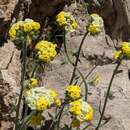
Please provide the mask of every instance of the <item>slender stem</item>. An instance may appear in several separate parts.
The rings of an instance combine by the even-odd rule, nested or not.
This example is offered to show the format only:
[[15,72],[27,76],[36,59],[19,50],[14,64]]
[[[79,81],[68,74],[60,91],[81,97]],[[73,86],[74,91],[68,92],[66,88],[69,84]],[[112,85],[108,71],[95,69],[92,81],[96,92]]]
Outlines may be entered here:
[[32,79],[38,67],[38,64],[36,64],[32,72],[31,77]]
[[[77,67],[76,68],[76,69],[80,75],[82,79],[83,83],[84,81],[85,89],[85,100],[87,101],[88,90],[88,86],[85,79],[83,75]],[[64,30],[64,47],[66,56],[71,65],[74,66],[74,65],[69,56],[68,53],[66,45],[65,36],[66,35]]]
[[[80,54],[81,48],[86,37],[88,33],[86,33],[83,38],[78,52],[78,57],[77,55],[78,59],[77,57],[75,64],[77,66],[73,68],[76,69],[74,70],[73,71],[75,76],[75,73],[74,71],[75,71],[77,70],[81,77],[85,83],[86,93],[89,93],[88,92],[88,91],[87,87],[88,89],[87,84],[84,78],[84,77],[77,67],[78,62],[79,58],[79,54]],[[74,65],[69,56],[68,53],[66,45],[66,33],[64,29],[64,36],[63,34],[64,38],[63,36],[64,43],[63,41],[64,45],[64,47],[67,58],[70,63],[70,64],[74,66]],[[66,104],[64,104],[61,109],[59,113],[60,113],[59,116],[57,126],[57,130],[59,130],[60,122],[62,115],[65,105]],[[71,78],[70,82],[70,84],[72,79],[73,81],[74,76]],[[85,99],[87,99],[87,94],[86,94],[85,98],[86,97]]]
[[[60,114],[63,114],[60,112],[63,112],[63,110],[66,104],[65,103],[64,101],[61,106],[61,110],[57,113],[57,111],[55,117],[50,125],[51,126],[47,129],[50,130],[55,123],[59,121],[58,120],[57,118],[58,118]],[[55,125],[54,128],[55,130]]]
[[78,50],[77,56],[75,62],[73,71],[70,82],[71,85],[73,81],[75,76],[76,70],[78,63],[81,50],[83,44],[86,37],[88,33],[87,31],[84,35]]
[[24,83],[26,72],[26,57],[27,53],[26,40],[23,44],[23,49],[22,47],[23,51],[22,50],[23,54],[23,59],[22,68],[21,75],[22,73],[21,78],[21,88],[19,97],[18,102],[16,113],[15,127],[16,130],[20,129],[18,128],[19,122],[19,117],[20,107],[22,99],[24,87]]
[[64,103],[59,113],[58,121],[57,122],[57,130],[59,130],[60,126],[60,122],[64,108],[66,104]]
[[100,125],[102,120],[104,116],[104,114],[106,107],[109,95],[112,84],[114,78],[119,67],[121,63],[121,61],[119,61],[113,72],[110,82],[108,87],[107,92],[104,103],[102,113],[101,111],[101,116],[97,126],[95,130],[99,130]]
[[88,85],[83,75],[79,70],[78,68],[77,70],[81,77],[84,83],[85,87],[85,101],[87,101],[88,95]]

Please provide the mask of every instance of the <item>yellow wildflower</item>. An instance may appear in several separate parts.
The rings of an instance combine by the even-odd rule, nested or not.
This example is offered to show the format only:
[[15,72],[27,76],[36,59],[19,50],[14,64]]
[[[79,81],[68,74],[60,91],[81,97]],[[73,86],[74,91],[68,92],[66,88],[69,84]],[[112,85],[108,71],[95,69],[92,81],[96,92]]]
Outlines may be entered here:
[[40,29],[40,24],[37,22],[32,22],[31,26],[32,26],[33,29],[37,31],[38,30]]
[[121,49],[123,54],[129,57],[130,55],[130,43],[128,42],[123,42],[121,45]]
[[114,58],[117,60],[119,60],[120,59],[122,55],[122,51],[116,51],[114,54]]
[[77,100],[75,101],[70,103],[69,106],[69,111],[72,115],[73,119],[76,119],[80,121],[81,122],[87,121],[91,121],[93,118],[93,108],[86,102],[80,99],[81,100]]
[[15,39],[16,35],[16,30],[13,28],[12,27],[9,31],[9,35],[11,40]]
[[56,17],[56,21],[58,24],[60,26],[64,28],[65,28],[66,31],[71,32],[75,31],[75,30],[77,27],[77,23],[74,18],[69,12],[61,11]]
[[100,33],[101,31],[100,26],[99,25],[95,23],[91,23],[88,28],[88,30],[90,33],[90,34],[94,35]]
[[81,94],[81,90],[79,86],[69,85],[71,86],[67,86],[66,91],[66,93],[69,99],[70,98],[71,100],[75,100],[79,98],[80,98]]
[[[24,37],[26,36],[22,34],[27,33],[29,33],[33,31],[38,31],[40,28],[40,24],[37,22],[35,22],[31,19],[26,19],[23,21],[19,21],[13,24],[10,29],[9,31],[9,35],[11,40],[15,40],[16,36],[17,36],[16,33],[17,35],[18,30],[22,32],[24,32],[20,34],[24,36]],[[18,39],[19,37],[17,37]],[[18,35],[19,36],[21,35]]]
[[95,14],[91,14],[90,17],[89,23],[87,27],[88,32],[92,35],[95,35],[100,33],[103,29],[103,20],[98,14],[94,13]]
[[65,26],[67,23],[65,16],[65,13],[66,12],[62,11],[57,15],[56,19],[57,23],[61,26]]
[[70,103],[69,112],[74,115],[76,115],[76,116],[81,114],[81,101],[80,100],[76,100],[76,101]]
[[53,60],[57,53],[56,50],[56,44],[54,44],[50,42],[42,40],[43,41],[38,42],[36,46],[35,47],[36,52],[37,50],[37,55],[38,59],[44,62],[51,62],[49,61]]
[[92,107],[88,104],[87,112],[85,116],[85,120],[90,121],[94,118],[93,117],[94,111]]
[[43,97],[39,97],[39,98],[36,103],[37,109],[39,111],[45,111],[43,110],[47,109],[48,104],[47,100]]
[[54,91],[52,90],[51,89],[50,94],[55,100],[57,96],[57,93]]
[[25,32],[31,32],[33,28],[32,27],[30,23],[28,22],[26,23],[24,23],[23,27]]
[[46,89],[45,87],[36,87],[25,91],[24,94],[25,100],[27,104],[31,109],[32,110],[43,111],[48,108],[49,108],[54,104],[55,106],[56,102],[59,106],[60,104],[60,102],[58,100],[57,93],[54,91],[50,89]]

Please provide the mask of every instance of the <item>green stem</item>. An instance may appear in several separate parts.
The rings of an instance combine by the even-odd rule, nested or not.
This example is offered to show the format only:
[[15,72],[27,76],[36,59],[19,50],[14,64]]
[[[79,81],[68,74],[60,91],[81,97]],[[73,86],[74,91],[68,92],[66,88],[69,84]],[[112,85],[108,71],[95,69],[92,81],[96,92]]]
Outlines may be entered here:
[[97,126],[95,130],[99,130],[100,125],[102,120],[104,116],[104,114],[106,107],[109,95],[112,84],[114,78],[119,67],[121,63],[121,61],[119,61],[113,72],[109,85],[107,91],[106,97],[104,102],[103,109],[101,113],[101,116]]
[[36,64],[32,72],[31,77],[32,78],[33,78],[36,71],[38,67],[38,64]]
[[[88,33],[85,33],[84,37],[83,37],[78,53],[78,57],[77,55],[78,59],[77,57],[75,65],[77,66],[73,68],[76,70],[73,70],[75,76],[75,71],[77,70],[84,82],[85,83],[86,93],[85,99],[87,100],[87,96],[88,90],[87,84],[83,75],[77,67],[78,62],[79,58],[79,53],[80,55],[81,48]],[[68,53],[66,45],[66,33],[64,29],[64,36],[63,34],[64,38],[63,36],[64,43],[63,41],[64,45],[64,47],[66,55],[67,58],[71,65],[74,66],[74,65],[69,56]],[[59,130],[60,122],[62,115],[65,105],[66,104],[64,104],[61,109],[59,113],[60,113],[59,116],[57,126],[57,130]],[[74,77],[72,78],[71,78],[70,82],[71,84],[71,79],[72,81]]]
[[77,56],[75,62],[73,71],[69,85],[70,83],[71,85],[73,81],[75,76],[76,70],[78,63],[81,50],[82,47],[85,39],[88,33],[87,31],[84,35],[78,50]]
[[[80,75],[82,79],[83,83],[84,81],[85,89],[85,100],[87,101],[88,90],[88,86],[85,79],[83,75],[77,67],[76,68],[76,69]],[[73,67],[74,65],[69,56],[68,53],[66,45],[66,41],[65,38],[66,40],[65,36],[66,34],[64,30],[64,48],[66,56],[69,62]]]
[[59,130],[60,126],[60,122],[64,108],[66,104],[64,103],[59,113],[59,116],[57,122],[57,130]]
[[83,75],[79,70],[77,67],[77,70],[81,77],[84,83],[85,87],[85,101],[87,101],[88,95],[88,85]]
[[21,75],[22,73],[21,78],[21,88],[19,97],[18,102],[16,113],[15,126],[15,130],[16,130],[20,129],[18,128],[19,122],[19,117],[20,107],[22,99],[24,87],[24,83],[26,72],[26,59],[27,51],[26,42],[23,43],[23,49],[22,47],[23,51],[22,50],[23,54],[23,59],[22,68]]

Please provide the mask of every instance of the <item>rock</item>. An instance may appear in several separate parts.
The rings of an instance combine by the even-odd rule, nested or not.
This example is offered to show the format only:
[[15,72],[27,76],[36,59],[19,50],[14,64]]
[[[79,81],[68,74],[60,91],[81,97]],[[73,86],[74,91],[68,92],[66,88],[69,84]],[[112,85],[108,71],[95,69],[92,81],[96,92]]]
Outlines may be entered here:
[[16,105],[17,97],[17,93],[19,92],[20,80],[20,72],[21,68],[19,56],[20,56],[20,52],[16,49],[12,42],[9,42],[4,44],[6,45],[1,48],[0,49],[0,84],[0,111],[1,115],[0,122],[0,126],[1,130],[5,130],[12,129],[13,125],[13,123],[15,115],[14,111],[12,111],[14,106]]

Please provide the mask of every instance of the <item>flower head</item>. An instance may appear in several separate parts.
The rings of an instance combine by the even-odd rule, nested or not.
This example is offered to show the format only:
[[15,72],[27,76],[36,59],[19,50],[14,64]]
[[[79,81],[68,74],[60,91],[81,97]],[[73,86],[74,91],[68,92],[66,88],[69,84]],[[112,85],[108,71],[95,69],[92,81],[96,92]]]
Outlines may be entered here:
[[39,97],[36,102],[36,109],[39,111],[45,111],[43,110],[47,109],[48,103],[47,99],[42,96],[43,97]]
[[120,46],[119,50],[114,53],[114,57],[116,60],[120,60],[121,58],[128,59],[130,58],[130,43],[128,42],[122,42],[122,44]]
[[58,24],[60,26],[64,28],[65,28],[66,31],[71,32],[75,31],[75,30],[77,27],[77,23],[74,18],[71,14],[71,13],[63,11],[61,11],[56,17],[56,21]]
[[116,51],[114,54],[114,58],[117,60],[119,60],[120,59],[122,55],[122,51]]
[[[21,37],[18,36],[22,36],[20,35],[25,36],[27,32],[27,34],[28,34],[32,32],[38,32],[40,28],[40,24],[39,23],[34,21],[31,19],[26,19],[23,21],[19,21],[13,24],[10,29],[9,31],[9,35],[11,40],[14,40]],[[22,35],[17,34],[19,33]]]
[[50,107],[54,104],[56,104],[56,100],[58,99],[56,92],[54,92],[54,90],[43,88],[45,87],[35,87],[37,88],[33,88],[27,91],[26,92],[24,96],[25,96],[25,100],[28,106],[33,110],[43,111]]
[[74,120],[75,119],[76,119],[80,121],[81,122],[87,121],[91,121],[93,118],[93,108],[86,102],[80,99],[81,100],[77,100],[75,101],[70,103],[69,106],[69,111],[71,114]]
[[35,45],[35,49],[37,53],[37,57],[40,61],[47,62],[47,63],[54,59],[54,58],[56,55],[57,54],[56,49],[56,44],[54,44],[50,42],[42,40],[43,41],[38,42],[36,46]]
[[81,91],[80,86],[72,85],[68,85],[70,86],[67,86],[66,90],[66,94],[67,96],[70,100],[74,100],[79,99],[81,95]]
[[95,35],[100,33],[101,31],[102,33],[103,27],[103,19],[97,14],[91,14],[90,16],[89,23],[87,27],[88,32],[92,35]]

